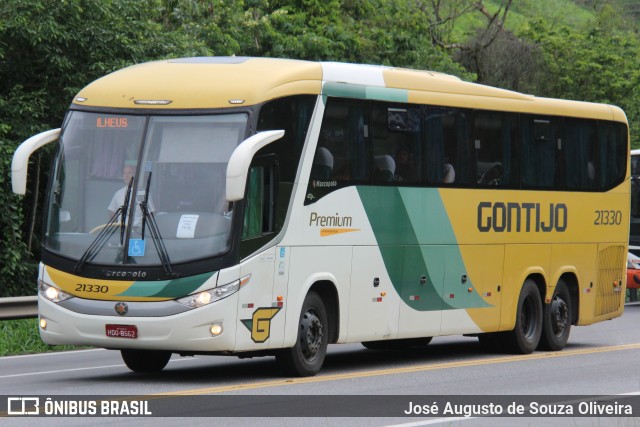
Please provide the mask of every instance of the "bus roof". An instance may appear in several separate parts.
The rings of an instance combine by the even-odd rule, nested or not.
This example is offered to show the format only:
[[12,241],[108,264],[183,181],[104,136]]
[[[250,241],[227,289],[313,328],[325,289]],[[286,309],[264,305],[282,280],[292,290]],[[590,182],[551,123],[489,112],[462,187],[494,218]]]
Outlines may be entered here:
[[112,73],[93,82],[80,91],[72,103],[78,105],[113,108],[194,109],[224,108],[258,104],[268,100],[290,95],[303,94],[338,96],[458,107],[594,118],[627,122],[621,109],[608,105],[574,101],[549,99],[463,81],[457,77],[437,72],[412,70],[383,66],[329,62],[316,62],[286,59],[238,57],[195,57],[164,60],[134,65]]

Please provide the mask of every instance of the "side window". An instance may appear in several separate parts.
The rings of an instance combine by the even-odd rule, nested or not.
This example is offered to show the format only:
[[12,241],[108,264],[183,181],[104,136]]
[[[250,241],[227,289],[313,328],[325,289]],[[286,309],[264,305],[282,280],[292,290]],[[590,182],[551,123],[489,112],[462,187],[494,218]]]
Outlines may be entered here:
[[564,141],[563,146],[565,178],[566,188],[576,190],[590,190],[595,188],[596,158],[596,123],[593,121],[573,119],[566,119],[564,129]]
[[624,179],[626,171],[627,141],[627,131],[624,125],[617,123],[608,123],[600,122],[598,129],[598,187],[602,189],[608,189],[620,183]]
[[546,117],[522,116],[521,120],[522,162],[522,182],[524,188],[552,188],[560,184],[560,169],[558,165],[558,147],[560,142],[559,138],[558,125],[560,120],[556,118]]
[[[248,176],[242,234],[241,235],[242,240],[247,240],[261,237],[274,231],[274,210],[276,195],[276,188],[274,184],[277,180],[275,175],[276,169],[273,162],[264,161],[260,161],[261,164],[255,165],[250,168]],[[272,155],[270,160],[274,160]]]
[[468,185],[473,184],[471,154],[471,138],[469,114],[467,110],[433,107],[428,107],[424,121],[424,128],[425,150],[424,154],[426,167],[425,171],[428,185]]
[[395,105],[384,103],[373,103],[372,108],[372,129],[373,181],[374,185],[394,183],[396,185],[414,185],[421,183],[421,167],[422,161],[421,138],[421,111],[419,107],[404,105]]
[[306,95],[283,98],[271,101],[262,106],[258,118],[257,131],[285,129],[284,137],[270,144],[262,150],[260,154],[271,152],[276,154],[280,163],[280,177],[283,182],[294,182],[306,136],[316,100],[315,96]]
[[514,114],[508,114],[493,112],[476,112],[474,119],[474,143],[476,154],[476,181],[479,187],[492,186],[515,188],[519,185],[518,175],[517,145],[517,130],[518,116]]
[[370,184],[369,151],[368,144],[369,134],[368,113],[367,102],[356,100],[328,98],[322,122],[317,146],[313,161],[305,204],[309,204],[313,202],[336,189],[356,184]]

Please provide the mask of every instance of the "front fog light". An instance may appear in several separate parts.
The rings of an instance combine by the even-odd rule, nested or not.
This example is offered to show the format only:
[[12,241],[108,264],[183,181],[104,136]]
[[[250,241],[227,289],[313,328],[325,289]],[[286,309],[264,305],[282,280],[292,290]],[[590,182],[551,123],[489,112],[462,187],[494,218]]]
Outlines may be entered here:
[[223,329],[222,324],[214,323],[216,324],[212,324],[210,328],[210,332],[212,336],[216,336],[220,335],[223,331]]
[[38,287],[41,295],[48,300],[57,303],[73,297],[69,294],[53,286],[51,286],[39,280],[39,285]]

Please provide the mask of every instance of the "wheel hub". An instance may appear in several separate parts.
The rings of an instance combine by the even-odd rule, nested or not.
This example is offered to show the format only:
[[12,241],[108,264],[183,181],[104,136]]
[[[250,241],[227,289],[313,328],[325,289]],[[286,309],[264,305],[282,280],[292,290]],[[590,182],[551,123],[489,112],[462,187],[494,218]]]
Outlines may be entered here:
[[551,310],[551,319],[553,320],[552,325],[554,333],[560,336],[566,328],[568,324],[569,320],[568,318],[569,314],[568,305],[563,299],[556,296],[552,301]]
[[317,354],[322,343],[323,335],[322,323],[315,313],[308,311],[303,316],[300,327],[301,327],[300,334],[300,341],[302,353],[307,360],[313,359]]

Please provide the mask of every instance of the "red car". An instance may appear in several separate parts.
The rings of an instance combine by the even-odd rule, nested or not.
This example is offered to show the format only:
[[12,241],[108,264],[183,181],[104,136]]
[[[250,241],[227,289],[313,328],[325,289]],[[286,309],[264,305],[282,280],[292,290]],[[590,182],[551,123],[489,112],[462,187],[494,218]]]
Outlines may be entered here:
[[630,289],[630,301],[637,301],[637,291],[640,287],[640,257],[637,256],[631,253],[628,254],[627,269],[627,289]]

